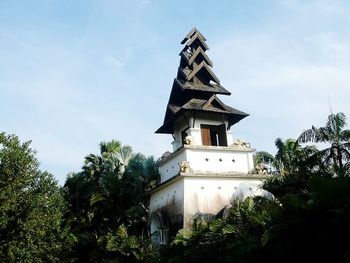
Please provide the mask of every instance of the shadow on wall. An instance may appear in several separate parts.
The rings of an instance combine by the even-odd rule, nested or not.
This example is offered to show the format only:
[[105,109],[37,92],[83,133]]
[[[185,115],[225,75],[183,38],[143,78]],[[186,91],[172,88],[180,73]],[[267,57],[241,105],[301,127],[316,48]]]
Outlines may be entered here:
[[183,214],[181,209],[181,205],[173,198],[172,201],[161,207],[155,210],[151,215],[149,221],[149,226],[152,243],[160,245],[167,244],[171,238],[175,236],[179,230],[183,227]]

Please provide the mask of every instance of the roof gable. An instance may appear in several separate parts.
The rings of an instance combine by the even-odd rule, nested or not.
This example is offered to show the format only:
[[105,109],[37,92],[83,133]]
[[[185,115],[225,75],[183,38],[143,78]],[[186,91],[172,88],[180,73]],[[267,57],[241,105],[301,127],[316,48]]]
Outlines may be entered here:
[[202,61],[200,64],[195,67],[191,73],[187,76],[187,80],[193,80],[191,79],[195,76],[201,71],[208,75],[210,79],[214,81],[216,83],[220,84],[220,81],[210,68],[206,63],[205,61]]
[[216,95],[213,95],[203,106],[202,108],[205,109],[217,109],[229,112],[229,108],[227,108],[225,104],[220,100],[219,99]]
[[185,44],[188,40],[189,39],[196,33],[200,35],[203,40],[206,41],[207,39],[198,31],[196,27],[194,27],[185,37],[181,42],[181,44]]
[[188,62],[190,64],[192,64],[198,56],[202,56],[202,57],[207,64],[212,67],[213,65],[212,61],[210,59],[206,54],[202,48],[200,47],[198,47],[196,51],[195,51],[191,57]]

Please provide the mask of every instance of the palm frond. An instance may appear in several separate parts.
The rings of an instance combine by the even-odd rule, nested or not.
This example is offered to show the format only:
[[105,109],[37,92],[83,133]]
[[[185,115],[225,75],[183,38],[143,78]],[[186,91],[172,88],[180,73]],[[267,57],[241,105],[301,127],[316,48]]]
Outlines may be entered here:
[[343,130],[340,134],[339,138],[340,138],[341,141],[346,142],[350,142],[350,130]]
[[100,145],[100,151],[102,155],[105,153],[113,153],[117,152],[120,148],[121,147],[121,143],[117,140],[110,140],[112,141],[105,142],[101,142]]
[[102,194],[97,192],[98,193],[93,193],[90,198],[90,204],[91,206],[100,201],[104,200],[105,198]]
[[297,140],[300,143],[314,142],[316,143],[320,142],[324,142],[328,140],[329,136],[328,130],[323,127],[319,128],[312,126],[312,128],[307,130],[303,131]]
[[345,114],[340,112],[341,113],[333,114],[332,114],[328,116],[328,120],[326,124],[326,127],[331,130],[336,131],[341,130],[346,124],[346,118]]

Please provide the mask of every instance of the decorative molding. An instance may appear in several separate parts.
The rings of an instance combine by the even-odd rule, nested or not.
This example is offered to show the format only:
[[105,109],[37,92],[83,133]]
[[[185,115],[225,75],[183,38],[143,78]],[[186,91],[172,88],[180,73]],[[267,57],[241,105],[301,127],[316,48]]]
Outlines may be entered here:
[[240,139],[238,139],[231,145],[229,146],[239,150],[246,150],[251,149],[250,143]]

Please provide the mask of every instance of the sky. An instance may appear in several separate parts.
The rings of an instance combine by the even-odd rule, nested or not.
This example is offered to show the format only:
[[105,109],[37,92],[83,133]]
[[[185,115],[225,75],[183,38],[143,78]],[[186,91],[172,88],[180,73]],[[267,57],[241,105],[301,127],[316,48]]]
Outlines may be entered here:
[[344,112],[350,119],[350,2],[337,0],[224,0],[220,1],[110,0],[24,0],[20,1],[0,0],[0,131],[18,135],[22,141],[32,140],[32,147],[36,149],[41,168],[53,174],[62,185],[68,173],[80,171],[85,156],[91,153],[99,153],[99,142],[115,139],[133,147],[133,151],[158,157],[166,151],[171,151],[172,136],[153,134],[162,124],[173,81],[180,61],[181,40],[195,25],[206,38],[210,49],[207,53],[214,64],[213,70],[222,85],[233,94],[219,97],[227,104],[251,115],[232,127],[234,139],[244,139],[259,151],[263,150],[275,153],[275,138],[297,138],[300,133],[313,125],[322,126],[331,112]]

